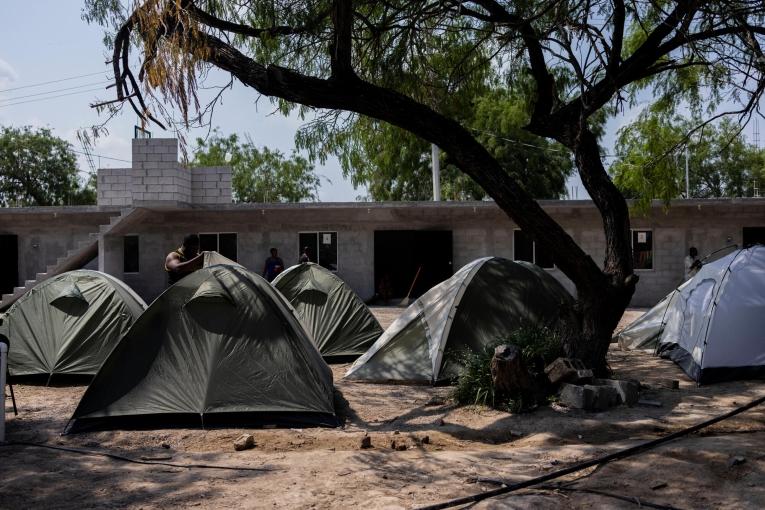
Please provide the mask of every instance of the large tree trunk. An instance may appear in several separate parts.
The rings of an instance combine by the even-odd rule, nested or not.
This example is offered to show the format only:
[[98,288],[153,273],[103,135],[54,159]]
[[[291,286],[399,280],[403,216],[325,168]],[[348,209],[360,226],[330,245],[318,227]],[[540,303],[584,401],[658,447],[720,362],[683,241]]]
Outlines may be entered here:
[[596,137],[586,125],[579,125],[575,134],[565,139],[575,155],[575,161],[584,185],[602,216],[606,244],[601,277],[573,280],[577,289],[577,304],[575,312],[580,331],[568,336],[564,345],[567,355],[578,358],[594,369],[597,375],[605,375],[607,371],[606,356],[612,334],[631,299],[638,279],[633,270],[629,213],[625,200],[608,176],[601,160],[599,144]]

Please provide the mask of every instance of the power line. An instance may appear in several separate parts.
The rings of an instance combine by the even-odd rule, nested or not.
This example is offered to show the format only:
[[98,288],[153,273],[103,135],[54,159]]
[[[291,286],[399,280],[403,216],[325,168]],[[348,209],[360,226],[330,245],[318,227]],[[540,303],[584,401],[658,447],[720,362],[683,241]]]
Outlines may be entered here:
[[87,156],[89,155],[93,157],[96,157],[104,159],[112,160],[129,163],[133,163],[131,161],[113,157],[103,155],[94,153],[88,153],[86,152],[73,149],[70,149],[70,151],[75,153],[80,154]]
[[106,81],[89,83],[81,85],[53,90],[49,91],[26,95],[6,98],[0,98],[0,102],[15,101],[15,100],[46,95],[65,91],[74,90],[97,85],[106,85],[112,82],[108,80]]
[[71,92],[65,94],[61,94],[52,96],[33,99],[4,104],[0,104],[0,108],[21,104],[31,103],[43,101],[51,99],[74,95],[79,94],[105,90],[101,87],[90,89],[81,91]]
[[101,71],[101,72],[86,74],[65,78],[43,82],[27,85],[6,89],[0,90],[0,93],[8,92],[28,88],[32,88],[41,86],[49,84],[72,80],[85,77],[93,76],[105,73],[107,71]]

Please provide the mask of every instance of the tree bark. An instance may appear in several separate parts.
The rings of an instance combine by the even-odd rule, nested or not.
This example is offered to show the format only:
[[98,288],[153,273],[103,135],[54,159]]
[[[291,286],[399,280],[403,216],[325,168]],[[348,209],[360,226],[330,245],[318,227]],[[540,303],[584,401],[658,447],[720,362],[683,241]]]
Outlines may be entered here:
[[530,402],[534,400],[536,393],[535,384],[523,360],[521,351],[516,345],[501,345],[496,348],[490,366],[493,385],[496,393],[513,397],[521,396],[524,401]]

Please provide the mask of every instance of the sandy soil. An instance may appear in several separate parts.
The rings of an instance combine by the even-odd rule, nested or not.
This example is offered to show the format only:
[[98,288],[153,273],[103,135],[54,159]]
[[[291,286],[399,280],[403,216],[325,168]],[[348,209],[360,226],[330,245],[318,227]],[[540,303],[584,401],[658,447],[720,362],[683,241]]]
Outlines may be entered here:
[[[622,352],[613,347],[608,360],[617,378],[636,378],[647,386],[642,397],[661,402],[662,407],[622,407],[598,413],[569,410],[555,404],[528,414],[509,414],[480,407],[455,408],[448,400],[449,388],[353,383],[340,379],[349,365],[333,365],[340,409],[347,422],[339,429],[180,429],[99,432],[59,436],[85,387],[15,386],[20,415],[8,418],[7,440],[18,442],[35,442],[167,463],[247,467],[259,470],[226,470],[133,464],[102,457],[14,444],[0,447],[0,508],[187,508],[409,508],[488,490],[496,486],[483,479],[519,481],[667,434],[729,410],[765,393],[760,382],[736,382],[698,388],[672,363],[643,352]],[[603,491],[679,508],[765,508],[765,409],[758,408],[645,454],[569,476],[573,488]],[[635,508],[634,504],[591,493],[535,489],[481,502],[473,508]],[[255,435],[256,448],[235,453],[232,442],[243,432]],[[401,309],[373,309],[385,327]],[[680,379],[679,390],[662,388],[661,381]],[[359,449],[363,436],[371,436],[372,449]],[[403,451],[391,449],[392,442],[408,447]],[[740,456],[745,460],[735,466],[732,459]],[[625,323],[641,313],[633,311]]]

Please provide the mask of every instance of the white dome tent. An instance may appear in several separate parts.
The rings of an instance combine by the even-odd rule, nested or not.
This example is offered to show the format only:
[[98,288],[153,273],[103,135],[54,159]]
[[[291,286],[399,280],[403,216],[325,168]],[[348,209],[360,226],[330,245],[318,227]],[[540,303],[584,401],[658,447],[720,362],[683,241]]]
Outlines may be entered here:
[[757,245],[750,248],[739,250],[706,265],[688,282],[676,290],[663,320],[664,326],[660,336],[657,348],[658,353],[676,362],[689,376],[700,384],[729,380],[765,376],[765,246]]

